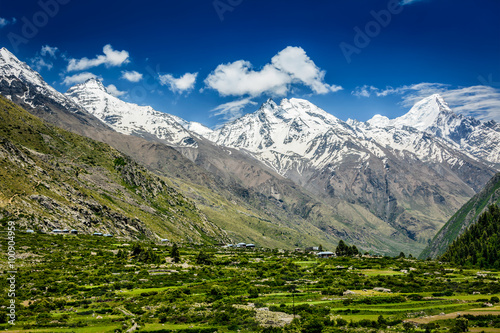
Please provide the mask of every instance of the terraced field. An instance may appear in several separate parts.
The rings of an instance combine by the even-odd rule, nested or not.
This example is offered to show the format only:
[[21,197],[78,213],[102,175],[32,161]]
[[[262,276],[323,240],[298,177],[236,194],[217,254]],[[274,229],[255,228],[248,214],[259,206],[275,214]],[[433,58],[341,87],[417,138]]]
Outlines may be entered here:
[[[55,235],[17,232],[16,236],[17,260],[15,326],[8,323],[9,318],[3,313],[0,322],[0,329],[15,332],[310,332],[460,332],[464,325],[472,332],[500,332],[500,298],[499,272],[449,266],[444,263],[406,258],[368,257],[317,259],[314,253],[292,252],[264,249],[227,249],[179,243],[180,252],[177,263],[171,256],[172,244],[134,243],[119,239],[85,235]],[[7,274],[7,257],[2,256],[2,268],[5,278],[1,279],[3,309],[9,305]]]

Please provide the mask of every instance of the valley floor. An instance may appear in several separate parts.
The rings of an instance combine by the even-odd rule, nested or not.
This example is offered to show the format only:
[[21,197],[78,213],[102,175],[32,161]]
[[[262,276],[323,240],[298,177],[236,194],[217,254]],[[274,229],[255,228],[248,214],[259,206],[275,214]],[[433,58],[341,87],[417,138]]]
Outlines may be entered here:
[[[126,240],[86,235],[55,235],[17,232],[15,240],[17,273],[14,285],[7,281],[11,269],[6,253],[1,258],[2,271],[0,303],[8,312],[11,299],[15,300],[15,326],[9,323],[4,310],[0,319],[0,329],[15,332],[207,332],[425,332],[459,332],[466,328],[473,332],[500,332],[500,272],[452,266],[434,261],[421,261],[410,258],[371,257],[318,259],[314,254],[261,249],[227,249],[186,244],[179,245],[178,264],[172,257],[172,244],[130,243]],[[7,235],[3,235],[2,248],[7,248]],[[8,293],[14,287],[15,298]]]

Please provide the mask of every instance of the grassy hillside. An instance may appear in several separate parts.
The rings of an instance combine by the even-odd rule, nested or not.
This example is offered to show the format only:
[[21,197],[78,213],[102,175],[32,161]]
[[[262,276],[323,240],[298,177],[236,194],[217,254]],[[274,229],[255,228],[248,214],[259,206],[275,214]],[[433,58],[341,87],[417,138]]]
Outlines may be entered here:
[[166,180],[153,174],[110,146],[66,131],[47,124],[4,98],[0,97],[0,198],[1,219],[16,219],[22,227],[49,231],[54,228],[74,228],[86,233],[98,232],[111,233],[121,236],[168,238],[177,241],[214,242],[226,240],[227,236],[222,230],[209,222],[204,214],[189,200],[172,187],[167,185]]
[[496,205],[491,205],[485,213],[481,214],[477,222],[473,224],[449,246],[446,252],[441,256],[441,260],[453,263],[457,265],[470,266],[476,266],[480,268],[500,268],[500,244],[498,241],[500,237],[500,208]]
[[455,213],[445,225],[436,235],[427,248],[420,254],[420,258],[424,259],[429,257],[436,258],[444,253],[450,244],[472,224],[476,222],[478,218],[487,208],[490,204],[500,204],[500,173],[498,173],[490,180],[480,192],[473,197],[459,210]]

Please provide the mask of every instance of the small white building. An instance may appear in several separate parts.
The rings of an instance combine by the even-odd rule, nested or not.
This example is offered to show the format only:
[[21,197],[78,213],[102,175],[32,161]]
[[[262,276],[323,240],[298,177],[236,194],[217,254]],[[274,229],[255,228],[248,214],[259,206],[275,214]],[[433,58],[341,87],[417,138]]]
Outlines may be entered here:
[[330,258],[335,256],[335,253],[328,251],[325,251],[317,253],[318,258]]

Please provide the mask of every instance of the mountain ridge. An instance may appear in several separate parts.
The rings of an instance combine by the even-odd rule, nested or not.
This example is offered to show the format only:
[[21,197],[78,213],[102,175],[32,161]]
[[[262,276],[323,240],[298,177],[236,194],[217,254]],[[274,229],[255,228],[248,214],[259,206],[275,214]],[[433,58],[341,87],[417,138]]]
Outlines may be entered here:
[[500,205],[500,173],[495,174],[480,192],[475,195],[450,218],[444,226],[440,229],[431,242],[420,255],[420,259],[426,259],[427,257],[436,258],[442,255],[447,249],[467,228],[475,223],[481,214],[487,210],[489,205],[495,204]]
[[[294,98],[282,100],[279,105],[270,99],[256,111],[213,131],[200,126],[202,133],[179,129],[193,139],[192,145],[179,145],[157,136],[157,132],[144,130],[130,131],[131,136],[117,133],[111,128],[122,110],[116,109],[98,119],[68,96],[61,94],[57,96],[35,94],[36,87],[30,88],[30,83],[21,84],[19,79],[0,77],[0,91],[50,122],[111,144],[141,161],[152,170],[179,179],[178,186],[187,189],[184,182],[193,182],[205,188],[201,197],[188,190],[186,193],[204,202],[209,189],[241,205],[250,204],[252,213],[275,223],[273,231],[288,227],[294,238],[309,233],[308,240],[317,239],[327,245],[343,238],[363,249],[397,254],[401,250],[416,254],[454,212],[476,192],[495,173],[492,163],[486,164],[480,159],[439,137],[411,127],[373,127],[366,123],[352,121],[345,122],[324,111],[308,101]],[[101,83],[95,82],[98,89],[79,92],[81,99],[96,107],[95,112],[110,111],[106,103],[93,103],[92,97],[102,98],[105,92]],[[231,225],[209,205],[201,204],[203,208],[240,239],[243,225]],[[175,116],[170,116],[175,125],[161,128],[166,131],[184,126],[189,127],[189,123]],[[76,113],[54,102],[59,97],[66,99],[68,104],[77,105]],[[244,228],[266,243],[265,234],[259,235],[248,220]],[[106,95],[106,99],[128,108],[132,105]],[[252,127],[230,128],[236,124],[242,124],[242,119]],[[24,102],[38,99],[44,103],[30,105]],[[61,115],[71,120],[61,123]],[[491,124],[491,133],[495,134],[495,124]]]

